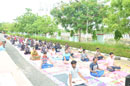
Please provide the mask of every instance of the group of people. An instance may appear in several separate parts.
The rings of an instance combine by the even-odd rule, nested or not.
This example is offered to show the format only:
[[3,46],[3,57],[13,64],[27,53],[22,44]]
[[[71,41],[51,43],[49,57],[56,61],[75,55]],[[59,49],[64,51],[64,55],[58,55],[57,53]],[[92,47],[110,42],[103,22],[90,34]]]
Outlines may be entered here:
[[[52,67],[56,64],[53,61],[54,58],[58,58],[57,52],[61,52],[62,47],[61,46],[59,43],[54,43],[45,41],[30,39],[25,39],[22,37],[14,37],[12,36],[10,40],[13,45],[17,42],[18,42],[17,46],[19,47],[22,52],[23,50],[25,55],[31,54],[30,60],[41,60],[41,67],[42,69]],[[79,57],[75,57],[74,52],[73,52],[68,44],[66,44],[65,47],[63,55],[62,56],[64,57],[61,57],[64,64],[68,64],[71,63],[72,67],[69,73],[69,77],[68,84],[71,86],[75,83],[76,83],[76,81],[79,77],[84,81],[88,82],[83,76],[80,72],[78,68],[76,67],[77,61],[73,59]],[[93,58],[93,60],[91,64],[90,65],[90,75],[96,77],[105,77],[105,73],[104,70],[100,69],[100,68],[98,64],[98,60],[100,60],[105,59],[105,56],[101,54],[100,49],[98,48],[96,48],[96,52]],[[114,63],[114,53],[112,52],[110,52],[109,56],[106,60],[105,66],[106,64],[107,70],[105,71],[109,71],[112,72],[118,70],[122,69],[121,68],[120,66],[116,66]],[[81,47],[80,47],[78,51],[78,52],[80,55],[80,59],[82,62],[86,62],[90,61],[90,58],[86,52],[86,50]],[[42,56],[41,57],[38,53],[38,49],[42,54]],[[30,48],[34,48],[32,50],[32,52]]]

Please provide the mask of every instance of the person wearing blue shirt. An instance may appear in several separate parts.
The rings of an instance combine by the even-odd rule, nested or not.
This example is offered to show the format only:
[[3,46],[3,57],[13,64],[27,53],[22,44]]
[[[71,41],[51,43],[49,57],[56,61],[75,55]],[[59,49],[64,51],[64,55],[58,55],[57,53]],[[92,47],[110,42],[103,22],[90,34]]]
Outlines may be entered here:
[[99,69],[98,62],[97,64],[98,58],[94,57],[93,60],[93,61],[90,65],[90,74],[95,77],[100,77],[104,76],[104,70]]
[[70,59],[72,59],[71,55],[66,48],[64,55],[63,53],[63,59],[64,63],[68,63]]

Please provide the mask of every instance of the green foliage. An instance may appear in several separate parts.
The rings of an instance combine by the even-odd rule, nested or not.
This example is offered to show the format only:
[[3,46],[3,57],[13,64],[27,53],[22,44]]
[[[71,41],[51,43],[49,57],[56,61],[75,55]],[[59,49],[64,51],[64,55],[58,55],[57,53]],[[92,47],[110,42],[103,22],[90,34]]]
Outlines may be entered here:
[[58,31],[58,36],[61,36],[61,31]]
[[[107,26],[109,27],[105,28],[105,31],[108,32],[114,32],[117,33],[114,31],[118,31],[116,30],[121,31],[119,32],[123,34],[126,33],[130,33],[130,23],[129,25],[130,19],[129,20],[130,14],[130,0],[109,0],[111,1],[111,5],[108,7],[107,18],[104,19],[104,22],[106,26]],[[117,36],[116,39],[117,41],[119,37],[120,39],[120,34],[118,38]]]
[[120,39],[121,37],[122,39],[122,33],[120,31],[116,30],[115,33],[114,39],[118,42]]
[[92,39],[94,40],[98,40],[97,39],[96,31],[93,31]]
[[48,16],[44,16],[40,17],[40,15],[37,20],[33,23],[32,27],[34,30],[35,32],[36,30],[36,33],[46,34],[49,33],[51,35],[53,35],[54,32],[56,32],[58,27],[54,20],[55,19],[52,19]]
[[74,31],[72,29],[70,32],[70,36],[73,37],[74,35]]
[[[77,48],[82,47],[83,49],[92,50],[90,51],[95,51],[97,47],[101,49],[100,50],[101,52],[109,54],[110,52],[114,52],[115,55],[120,56],[126,57],[130,58],[130,52],[129,54],[130,50],[130,47],[125,45],[117,44],[112,45],[108,44],[104,44],[94,43],[87,43],[75,42],[62,40],[58,40],[53,38],[49,39],[45,37],[37,36],[30,36],[30,38],[41,40],[49,42],[58,43],[63,44],[61,45],[65,45],[67,43],[72,47],[76,47]],[[21,35],[18,36],[22,36],[26,37],[27,36]]]
[[62,25],[67,31],[70,30],[71,27],[73,31],[79,34],[79,42],[81,37],[81,32],[86,33],[87,29],[89,33],[90,32],[94,32],[92,31],[93,29],[91,28],[96,27],[94,28],[99,29],[99,24],[101,24],[104,17],[105,17],[106,12],[107,11],[103,9],[105,8],[102,3],[97,3],[97,0],[80,0],[79,2],[75,1],[68,3],[64,3],[62,2],[60,6],[54,8],[51,12],[52,15],[56,18],[57,22],[58,23]]
[[54,32],[58,31],[58,26],[55,22],[55,19],[53,19],[49,16],[39,16],[36,14],[32,13],[32,10],[28,8],[26,8],[26,12],[22,15],[17,17],[15,20],[15,22],[11,23],[1,23],[0,26],[0,30],[14,32],[23,32],[21,33],[25,32],[31,34],[35,33],[38,34],[45,34],[50,33],[48,34],[53,35]]

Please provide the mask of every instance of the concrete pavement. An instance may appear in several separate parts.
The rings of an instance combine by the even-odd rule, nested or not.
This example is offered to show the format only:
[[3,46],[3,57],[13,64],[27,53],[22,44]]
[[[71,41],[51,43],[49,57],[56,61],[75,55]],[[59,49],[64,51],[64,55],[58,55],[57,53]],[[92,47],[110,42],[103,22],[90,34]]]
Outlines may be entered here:
[[[31,82],[33,86],[57,86],[57,84],[50,79],[45,75],[43,74],[34,67],[24,59],[21,55],[11,44],[7,42],[6,45],[6,51],[11,58],[14,62],[25,75],[30,82]],[[0,35],[0,39],[3,39],[3,35],[1,33]],[[22,85],[22,86],[26,86],[25,85]],[[28,86],[30,85],[26,85],[27,86]]]

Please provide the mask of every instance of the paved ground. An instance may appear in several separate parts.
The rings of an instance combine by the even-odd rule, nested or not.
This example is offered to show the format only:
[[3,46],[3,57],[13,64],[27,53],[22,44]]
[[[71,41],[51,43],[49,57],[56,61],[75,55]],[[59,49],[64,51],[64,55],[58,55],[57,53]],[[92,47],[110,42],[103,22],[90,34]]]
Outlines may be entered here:
[[[6,46],[6,50],[8,54],[15,63],[20,69],[20,70],[24,71],[23,72],[33,85],[34,86],[57,86],[54,82],[44,75],[30,64],[25,60],[13,46],[7,42]],[[0,33],[0,39],[2,39],[2,35]]]
[[[0,51],[0,59],[1,57],[0,64],[0,86],[32,86],[32,85],[28,79],[27,79],[23,73],[16,65],[12,60],[10,57],[6,52],[7,51]],[[8,80],[8,84],[7,82]]]

